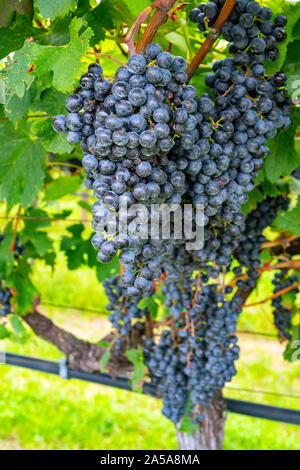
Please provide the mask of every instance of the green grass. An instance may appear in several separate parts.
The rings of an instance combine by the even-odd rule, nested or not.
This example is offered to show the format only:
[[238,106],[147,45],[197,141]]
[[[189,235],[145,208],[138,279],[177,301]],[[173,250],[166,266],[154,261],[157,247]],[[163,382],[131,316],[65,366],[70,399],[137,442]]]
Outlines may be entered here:
[[[176,439],[174,427],[160,413],[161,404],[159,400],[137,394],[75,380],[64,381],[58,377],[0,364],[0,449],[121,449],[163,449],[176,449]],[[231,388],[267,390],[274,392],[300,395],[300,364],[282,361],[283,346],[277,340],[240,334],[241,356],[237,364],[238,374],[226,389],[225,396],[234,398],[292,408],[300,409],[300,400],[236,391]],[[56,268],[53,272],[40,261],[36,261],[34,269],[34,279],[41,292],[44,302],[90,308],[99,311],[105,311],[106,299],[93,271],[86,267],[72,272],[68,271],[64,255],[60,253]],[[224,445],[225,449],[300,449],[300,427],[228,413]],[[43,305],[39,309],[62,327],[87,340],[97,341],[109,331],[109,325],[105,316],[71,309],[60,309]],[[261,331],[275,333],[269,306],[246,308],[240,319],[239,329]],[[54,346],[32,335],[31,341],[24,345],[8,342],[0,343],[9,351],[21,354],[55,360],[62,356]],[[269,293],[266,278],[259,290],[252,293],[249,303],[266,297]],[[65,232],[65,226],[56,224],[51,227],[51,233],[56,244]]]
[[[176,441],[174,428],[160,413],[160,402],[150,397],[73,380],[67,382],[55,377],[44,374],[2,365],[0,369],[1,382],[0,405],[1,409],[0,422],[0,449],[82,449],[107,450],[118,449],[143,450],[156,449],[167,450],[176,449]],[[299,449],[299,427],[230,414],[229,413],[226,426],[225,449]]]
[[[137,394],[74,380],[66,381],[54,376],[5,365],[0,365],[0,449],[100,449],[104,450],[119,449],[165,450],[176,449],[175,429],[160,413],[161,404],[159,400]],[[241,358],[238,364],[238,374],[230,387],[234,387],[264,389],[296,394],[299,389],[299,365],[284,363],[281,357],[281,347],[275,340],[253,339],[241,334]],[[299,449],[300,435],[300,427],[232,414],[228,414],[224,447],[228,449]],[[57,360],[61,355],[55,347],[38,338],[34,338],[25,345],[7,343],[7,350]],[[105,319],[94,315],[82,316],[78,314],[65,320],[68,328],[84,337],[95,337],[95,331],[91,334],[90,325],[98,326],[99,335],[107,328]],[[253,395],[234,391],[228,388],[225,396],[289,407],[300,408],[300,402],[290,398],[281,399],[266,395]],[[63,324],[63,311],[50,315]]]

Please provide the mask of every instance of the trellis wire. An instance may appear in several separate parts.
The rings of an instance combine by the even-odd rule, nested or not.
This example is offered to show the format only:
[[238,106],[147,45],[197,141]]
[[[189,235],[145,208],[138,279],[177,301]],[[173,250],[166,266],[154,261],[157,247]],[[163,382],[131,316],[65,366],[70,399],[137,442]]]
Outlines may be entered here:
[[[4,364],[21,367],[42,372],[61,376],[64,379],[77,379],[134,392],[128,379],[124,377],[112,377],[108,374],[104,373],[93,373],[85,372],[67,367],[66,359],[61,360],[60,363],[10,353],[6,353],[4,358],[5,360]],[[292,424],[300,425],[300,411],[286,408],[243,401],[229,398],[225,398],[227,411],[254,417]],[[156,398],[160,398],[155,387],[149,383],[144,383],[142,391],[146,394]],[[300,396],[293,396],[293,398],[300,398]]]
[[[42,301],[41,305],[54,307],[60,309],[69,309],[86,312],[98,314],[102,315],[106,315],[108,312],[78,306],[68,305],[58,304],[50,302],[46,302]],[[278,339],[278,337],[276,334],[246,330],[237,330],[238,333],[251,335],[258,336],[262,336],[274,338]]]

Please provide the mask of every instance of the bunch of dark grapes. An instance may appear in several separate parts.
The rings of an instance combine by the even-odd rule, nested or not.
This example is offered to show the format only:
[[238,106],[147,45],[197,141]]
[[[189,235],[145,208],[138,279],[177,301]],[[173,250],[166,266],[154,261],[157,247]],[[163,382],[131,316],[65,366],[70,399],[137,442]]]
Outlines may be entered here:
[[214,24],[218,17],[222,7],[226,1],[220,0],[215,1],[210,1],[206,3],[202,2],[195,8],[191,10],[190,15],[190,20],[198,24],[199,31],[208,31]]
[[[276,296],[272,301],[274,323],[281,337],[287,339],[291,339],[291,330],[292,310],[285,305],[284,307],[283,296]],[[274,294],[282,290],[291,286],[298,281],[297,276],[295,275],[288,276],[287,270],[283,270],[279,273],[276,273],[274,278],[272,282],[274,286]],[[296,294],[300,291],[296,286],[291,292]]]
[[260,257],[259,256],[262,249],[261,244],[266,241],[263,231],[272,224],[278,214],[279,211],[288,209],[289,200],[282,196],[272,197],[268,196],[264,201],[258,203],[257,208],[251,211],[247,216],[243,231],[239,239],[239,243],[233,255],[235,259],[239,262],[240,266],[235,267],[233,271],[236,276],[240,276],[242,273],[242,267],[246,267],[247,280],[237,280],[237,287],[245,290],[256,286],[259,275],[257,270],[261,265]]
[[300,178],[300,166],[299,166],[292,172],[291,176],[294,178],[299,180]]
[[176,271],[167,276],[163,290],[166,297],[166,304],[170,309],[170,314],[174,321],[174,328],[164,330],[157,345],[150,339],[145,342],[144,351],[146,362],[152,382],[157,385],[163,396],[163,404],[162,413],[175,424],[179,422],[185,412],[187,400],[192,404],[190,415],[195,422],[202,421],[204,417],[199,406],[208,405],[213,398],[217,389],[222,389],[226,383],[237,373],[233,363],[239,358],[239,350],[235,333],[238,318],[241,311],[241,301],[240,297],[234,297],[230,300],[226,300],[227,294],[231,294],[231,289],[227,288],[226,292],[219,292],[216,284],[205,284],[205,279],[200,280],[190,279],[190,275],[185,279],[175,281]]
[[[127,65],[118,69],[112,83],[102,77],[102,68],[97,64],[90,64],[88,73],[81,78],[81,89],[66,99],[66,107],[70,113],[68,117],[58,116],[53,120],[53,128],[58,131],[67,131],[67,139],[71,142],[82,140],[81,147],[85,155],[82,162],[87,175],[87,187],[94,189],[95,196],[99,199],[93,206],[93,227],[96,233],[92,240],[93,246],[99,250],[98,258],[101,263],[108,263],[117,252],[124,267],[123,283],[130,296],[151,295],[153,291],[153,280],[159,278],[165,249],[163,241],[144,238],[133,239],[123,233],[117,233],[113,240],[106,237],[103,228],[110,218],[111,213],[108,206],[119,216],[119,205],[124,202],[129,207],[136,203],[142,203],[150,215],[150,206],[155,203],[180,203],[183,195],[188,191],[185,174],[175,160],[175,152],[172,159],[168,157],[176,141],[182,141],[182,148],[190,155],[184,168],[186,173],[199,171],[201,164],[200,160],[207,150],[207,145],[203,148],[197,127],[204,117],[198,109],[195,88],[186,84],[187,78],[185,71],[186,63],[184,59],[162,51],[158,44],[152,44],[147,47],[146,55],[134,55],[129,58]],[[91,120],[88,129],[85,124],[87,117]]]
[[[279,52],[276,45],[286,39],[287,34],[284,28],[287,23],[287,19],[284,15],[280,14],[275,17],[273,22],[271,21],[273,14],[271,8],[263,7],[256,1],[238,0],[228,20],[223,24],[222,31],[224,39],[230,43],[229,48],[229,52],[235,54],[250,47],[250,59],[254,64],[262,63],[265,59],[271,62],[275,61],[279,57]],[[205,31],[212,27],[218,16],[226,0],[213,0],[206,3],[200,3],[197,8],[193,9],[190,14],[190,20],[197,23],[200,31]]]
[[[146,315],[146,309],[139,309],[138,304],[141,298],[131,297],[127,296],[127,289],[122,284],[120,276],[118,275],[103,281],[103,288],[104,286],[106,296],[108,297],[109,303],[106,308],[110,312],[109,319],[112,325],[120,336],[116,336],[115,343],[116,352],[121,352],[122,344],[122,338],[126,337],[130,332],[133,326],[137,327],[138,320],[144,320]],[[145,326],[141,323],[142,331]]]
[[[216,389],[222,388],[236,373],[234,363],[239,354],[235,332],[242,301],[229,287],[219,290],[215,281],[230,268],[234,256],[239,262],[234,274],[240,275],[244,266],[248,269],[248,285],[256,283],[262,232],[275,218],[277,209],[285,207],[286,201],[277,197],[273,202],[268,198],[246,220],[241,208],[255,186],[254,180],[269,152],[266,141],[274,137],[279,129],[287,129],[290,124],[290,104],[284,92],[286,77],[281,71],[268,77],[263,64],[265,59],[273,61],[279,55],[275,44],[285,39],[285,17],[279,15],[271,22],[272,12],[253,1],[239,0],[223,29],[223,38],[230,42],[229,51],[234,56],[213,63],[213,71],[205,80],[212,93],[198,96],[196,89],[188,84],[185,59],[162,51],[158,44],[149,44],[145,55],[136,54],[130,57],[126,65],[119,68],[111,81],[104,78],[100,64],[89,64],[88,73],[81,77],[80,86],[66,101],[68,116],[57,116],[52,123],[57,132],[66,132],[68,142],[79,143],[84,154],[82,162],[87,176],[86,187],[93,190],[98,200],[92,207],[94,235],[91,240],[101,263],[109,263],[117,253],[124,268],[123,276],[111,278],[104,283],[109,300],[110,319],[118,334],[118,348],[120,352],[122,340],[135,324],[144,324],[146,312],[138,308],[139,299],[153,295],[153,280],[164,279],[165,304],[170,313],[166,328],[160,332],[160,340],[146,339],[144,353],[152,382],[161,388],[163,396],[163,413],[177,425],[185,412],[187,400],[192,404],[191,416],[197,421],[203,419],[198,405],[207,405],[214,396]],[[201,222],[191,213],[190,218],[193,230],[204,224],[204,247],[198,250],[187,250],[185,239],[174,238],[175,214],[171,221],[171,235],[168,241],[141,234],[137,238],[121,231],[113,237],[108,234],[111,214],[117,215],[117,227],[122,214],[123,201],[129,207],[136,203],[143,204],[142,218],[149,216],[154,204],[202,204],[204,214]],[[199,6],[191,12],[191,20],[198,22],[200,31],[212,27],[225,1],[216,0]]]
[[257,208],[252,211],[247,215],[244,233],[240,236],[240,242],[238,248],[234,251],[234,256],[239,262],[243,266],[247,268],[256,268],[260,267],[259,255],[261,251],[261,244],[266,241],[263,231],[273,223],[279,211],[287,209],[290,201],[282,196],[272,197],[268,196],[264,201],[258,203]]
[[2,317],[6,316],[11,313],[11,309],[10,302],[12,295],[12,294],[9,288],[5,287],[4,282],[1,276],[0,277],[0,318],[2,315]]
[[[5,285],[5,280],[0,275],[0,318],[2,315],[2,317],[6,316],[11,313],[11,309],[10,302],[12,295],[11,290],[7,287]],[[19,237],[17,236],[15,241],[15,245],[14,250],[15,258],[17,258],[24,253],[24,245],[19,243]],[[1,233],[0,236],[0,243],[3,241],[4,237]]]
[[[244,232],[245,221],[240,206],[248,200],[248,193],[255,187],[254,180],[269,152],[266,141],[276,136],[278,129],[287,129],[290,125],[290,103],[285,94],[284,87],[287,78],[281,71],[268,77],[263,64],[265,60],[275,60],[279,54],[275,44],[285,39],[287,33],[282,29],[286,22],[286,18],[279,14],[271,23],[272,11],[268,8],[262,8],[256,1],[237,1],[228,21],[224,23],[222,31],[224,39],[230,42],[229,51],[234,56],[213,63],[213,73],[206,75],[206,85],[214,91],[214,100],[205,94],[198,100],[205,99],[207,106],[208,118],[199,125],[200,137],[209,137],[207,154],[203,158],[201,171],[196,175],[187,176],[187,183],[194,193],[193,203],[203,203],[206,228],[204,249],[194,255],[197,262],[215,261],[218,266],[230,266],[231,256],[239,244],[239,240]],[[214,1],[201,4],[191,12],[191,20],[197,22],[201,31],[213,25],[225,1]]]

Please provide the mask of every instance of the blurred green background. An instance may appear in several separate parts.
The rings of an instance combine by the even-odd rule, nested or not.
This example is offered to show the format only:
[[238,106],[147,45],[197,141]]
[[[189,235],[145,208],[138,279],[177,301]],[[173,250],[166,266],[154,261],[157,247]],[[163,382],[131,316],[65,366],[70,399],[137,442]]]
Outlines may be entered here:
[[[160,414],[161,402],[150,397],[75,380],[66,381],[54,376],[0,364],[0,449],[99,449],[103,450],[122,449],[177,449],[174,427]],[[62,327],[80,337],[92,341],[97,341],[109,331],[109,325],[105,315],[72,309],[49,307],[46,303],[74,306],[105,312],[106,298],[93,270],[86,268],[69,271],[64,254],[60,252],[54,272],[41,261],[34,261],[34,282],[40,287],[43,303],[40,309]],[[300,364],[283,361],[282,354],[285,347],[274,337],[263,336],[240,333],[241,357],[237,364],[238,374],[225,390],[225,396],[255,402],[300,409],[300,399],[247,392],[234,389],[253,389],[285,394],[300,395]],[[228,449],[300,449],[300,427],[228,413],[224,446]],[[55,347],[33,335],[24,345],[9,341],[0,342],[6,351],[53,360],[58,360],[62,355]],[[270,306],[264,305],[245,309],[240,318],[239,329],[275,334]],[[81,212],[76,202],[80,195],[66,197],[61,203],[64,208],[73,208],[72,218],[88,218],[87,214]],[[64,221],[55,221],[48,230],[50,236],[58,246],[62,236],[67,234]],[[268,283],[262,282],[259,291],[253,291],[248,303],[265,298],[270,294]],[[86,224],[86,236],[90,233],[89,224]],[[53,211],[63,208],[53,204]]]

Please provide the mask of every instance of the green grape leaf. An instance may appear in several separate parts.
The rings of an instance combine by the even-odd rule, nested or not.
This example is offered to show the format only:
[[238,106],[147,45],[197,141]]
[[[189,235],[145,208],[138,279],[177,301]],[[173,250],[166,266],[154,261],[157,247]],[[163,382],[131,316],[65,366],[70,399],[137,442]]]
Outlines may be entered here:
[[49,115],[54,116],[58,114],[66,114],[65,102],[67,95],[58,91],[53,88],[48,88],[42,92],[38,100],[33,103],[32,109],[37,112],[39,111],[47,113]]
[[260,260],[263,265],[269,262],[272,258],[272,256],[269,250],[267,249],[263,249],[265,250],[262,250],[259,256],[259,258]]
[[6,57],[12,52],[17,51],[22,48],[26,39],[30,37],[34,36],[35,32],[30,19],[26,16],[17,14],[15,19],[10,26],[0,28],[0,59]]
[[140,300],[138,307],[141,309],[148,309],[153,319],[157,317],[158,311],[160,306],[161,306],[163,302],[162,298],[164,297],[160,294],[156,293],[151,296],[152,297],[147,297]]
[[46,265],[51,266],[53,268],[55,264],[56,258],[56,252],[47,252],[43,257],[43,259]]
[[256,188],[250,192],[248,201],[242,206],[242,210],[244,214],[245,215],[246,215],[256,208],[258,202],[262,202],[264,200],[264,196],[262,192],[258,189]]
[[300,195],[300,180],[297,179],[292,177],[289,177],[289,182],[291,190],[295,193],[295,194]]
[[283,356],[285,360],[289,361],[290,362],[294,362],[300,360],[300,323],[292,326],[291,330],[291,334],[292,336],[287,346]]
[[10,248],[12,244],[14,238],[14,234],[10,225],[5,229],[4,236],[0,244],[0,271],[4,278],[8,277],[12,271],[14,264],[15,257],[13,252],[10,252]]
[[264,193],[271,196],[276,196],[280,194],[280,192],[276,186],[269,181],[268,180],[264,180],[260,185]]
[[[25,91],[30,87],[35,78],[32,72],[29,71],[31,66],[31,52],[32,46],[30,42],[26,41],[23,48],[19,50],[14,54],[13,58],[8,58],[6,66],[1,72],[2,77],[4,78],[6,87],[9,93],[16,93],[20,98],[24,96]],[[1,35],[0,37],[0,43],[1,41]]]
[[33,47],[33,54],[36,56],[34,62],[36,66],[34,73],[39,76],[42,76],[50,70],[53,70],[53,86],[58,90],[62,92],[69,92],[76,84],[76,80],[82,73],[86,71],[87,65],[81,61],[83,55],[87,53],[89,48],[89,40],[93,35],[93,31],[89,28],[85,28],[86,22],[79,18],[73,18],[70,24],[70,42],[64,46],[43,46],[36,44]]
[[115,25],[119,25],[123,23],[127,24],[132,24],[139,15],[141,11],[150,5],[152,1],[144,0],[139,0],[138,4],[135,0],[126,1],[122,0],[116,2],[113,0],[102,0],[100,4],[95,8],[89,11],[84,16],[85,19],[94,32],[94,36],[91,40],[91,46],[97,44],[105,38],[105,29],[112,29]]
[[36,121],[32,126],[32,130],[36,136],[40,138],[40,142],[47,151],[56,154],[71,153],[73,149],[72,145],[67,142],[65,133],[56,133],[52,126],[52,120],[44,118]]
[[78,201],[78,206],[85,210],[89,212],[91,212],[91,205],[87,202],[83,200],[79,200],[81,201]]
[[45,175],[45,158],[46,152],[37,140],[32,140],[28,134],[22,129],[16,130],[14,126],[9,122],[4,122],[0,128],[0,141],[1,145],[0,164],[0,197],[5,200],[10,206],[19,203],[26,208],[32,202],[38,192],[41,188]]
[[32,0],[18,0],[18,2],[4,0],[0,0],[0,28],[7,27],[11,24],[15,17],[15,13],[19,13],[19,14],[28,16],[30,18],[32,17],[33,9]]
[[39,44],[55,46],[62,46],[67,44],[70,40],[70,33],[69,26],[72,18],[71,14],[62,17],[58,17],[50,23],[51,25],[47,33],[41,36],[38,41]]
[[51,214],[51,217],[54,219],[66,219],[70,214],[71,216],[72,210],[68,209],[64,209],[62,212],[55,214]]
[[33,83],[25,92],[24,96],[20,98],[17,94],[12,94],[6,98],[5,112],[7,117],[14,123],[16,123],[23,117],[27,115],[30,108],[36,96],[36,89]]
[[104,341],[97,344],[99,347],[107,348],[106,349],[101,358],[99,364],[100,362],[100,370],[101,372],[105,372],[107,364],[108,364],[111,354],[112,344],[109,343],[105,341]]
[[43,257],[46,253],[52,249],[53,247],[52,241],[48,238],[48,236],[46,232],[39,231],[35,231],[30,234],[30,240],[31,242],[34,246],[39,256]]
[[65,252],[67,259],[68,268],[72,270],[77,269],[82,265],[88,264],[91,268],[95,265],[96,261],[96,257],[94,255],[94,250],[91,244],[89,239],[83,239],[82,235],[84,230],[83,224],[75,224],[68,227],[67,230],[72,236],[63,236],[61,242],[61,250]]
[[292,291],[291,291],[289,292],[288,292],[283,295],[282,296],[282,304],[285,308],[292,309],[295,303],[296,297],[296,293]]
[[56,154],[71,153],[74,147],[66,140],[66,138],[65,134],[59,133],[55,133],[55,134],[51,140],[51,138],[45,139],[43,139],[42,144],[46,149],[49,152]]
[[11,334],[7,329],[4,324],[0,323],[0,340],[6,339],[6,338],[10,337]]
[[265,174],[268,180],[272,183],[276,182],[279,178],[281,176],[289,175],[300,163],[300,157],[297,153],[295,147],[295,137],[299,120],[299,110],[293,109],[291,114],[292,124],[288,130],[280,130],[274,139],[268,141],[267,145],[270,149],[270,154],[266,160],[264,166]]
[[199,428],[198,426],[193,423],[191,418],[189,415],[191,411],[192,407],[192,405],[188,399],[186,406],[185,412],[181,420],[180,425],[179,431],[181,432],[185,432],[189,434],[190,434],[195,430]]
[[[5,82],[4,80],[0,78],[0,104],[3,105],[7,104],[6,103],[6,89]],[[3,108],[1,105],[1,109],[3,109]]]
[[30,218],[24,220],[25,227],[25,231],[31,233],[39,228],[42,228],[51,226],[51,221],[47,220],[49,217],[48,213],[44,210],[35,208],[33,207],[29,207],[25,213],[25,217],[26,217]]
[[[276,61],[266,64],[266,70],[268,74],[274,73],[281,69],[285,61],[286,56],[289,43],[295,39],[297,32],[294,33],[294,28],[300,16],[300,2],[292,0],[290,1],[286,0],[284,3],[284,9],[279,13],[283,13],[288,19],[287,25],[283,28],[287,31],[287,39],[281,43],[277,43],[276,46],[279,51],[279,57]],[[277,6],[278,8],[278,1]]]
[[76,15],[77,17],[81,17],[84,16],[89,9],[90,7],[90,1],[88,0],[78,0],[77,8],[76,11]]
[[77,0],[35,0],[35,3],[43,17],[46,18],[54,19],[59,16],[63,16],[67,15],[70,11],[74,11],[76,7]]
[[300,64],[299,60],[300,36],[299,39],[294,41],[288,45],[287,55],[285,62],[283,66],[283,72],[287,75],[286,88],[288,94],[291,98],[293,102],[300,99]]
[[7,280],[8,285],[13,288],[14,291],[18,294],[13,298],[14,310],[16,313],[25,314],[32,311],[34,298],[38,296],[38,291],[32,283],[30,279],[30,273],[31,265],[28,263],[26,258],[22,258],[18,264],[18,268],[13,270],[10,276]]
[[283,211],[279,213],[275,220],[273,224],[276,228],[282,231],[284,231],[293,235],[300,236],[300,207],[297,207],[293,209],[288,211]]
[[118,16],[128,14],[128,11],[136,18],[141,12],[142,11],[152,4],[152,0],[139,0],[139,3],[135,0],[126,0],[126,2],[122,0],[121,2],[113,2],[115,11]]
[[107,6],[108,1],[104,0],[95,9],[88,11],[88,13],[84,15],[84,18],[93,31],[94,35],[91,39],[90,43],[92,47],[97,44],[105,38],[105,32],[104,28],[112,29],[114,24],[113,21],[113,17],[111,14],[110,10]]
[[44,194],[44,202],[50,202],[55,200],[60,199],[66,195],[71,194],[75,192],[80,188],[81,180],[80,174],[75,176],[68,176],[56,178],[53,182],[46,186]]
[[125,356],[133,365],[133,376],[131,380],[132,389],[141,393],[142,389],[141,383],[145,377],[147,369],[144,363],[143,352],[142,348],[139,344],[137,349],[131,349],[125,352]]
[[10,323],[13,329],[13,340],[18,343],[23,344],[28,340],[30,335],[24,326],[17,314],[14,314],[9,316]]

